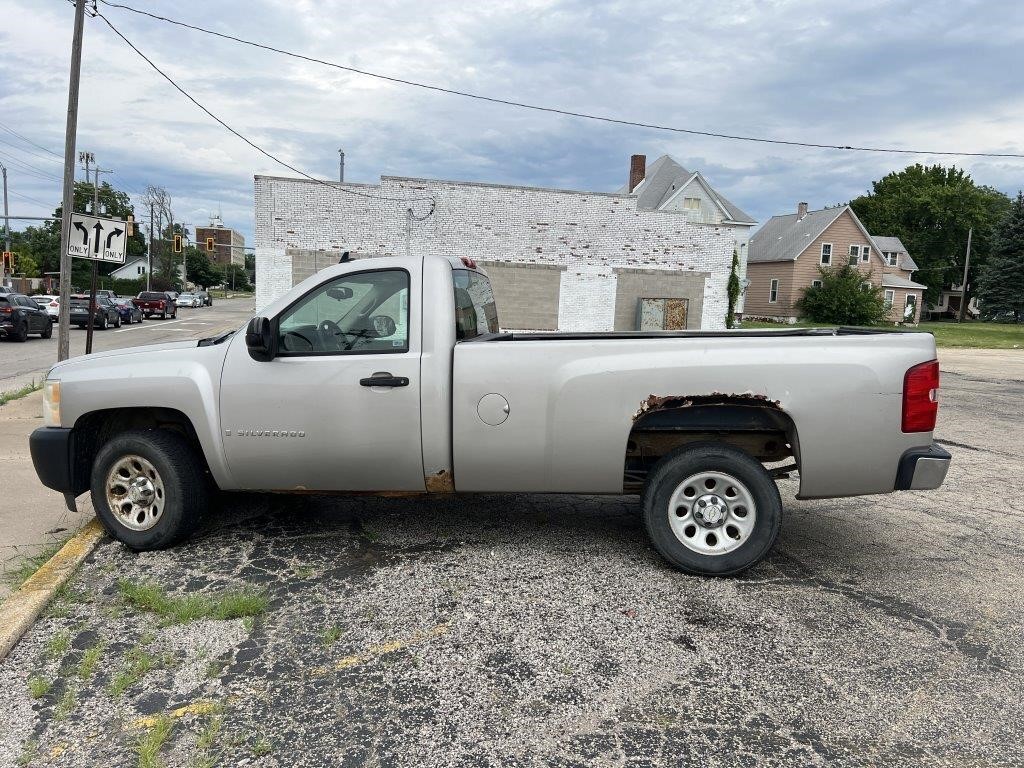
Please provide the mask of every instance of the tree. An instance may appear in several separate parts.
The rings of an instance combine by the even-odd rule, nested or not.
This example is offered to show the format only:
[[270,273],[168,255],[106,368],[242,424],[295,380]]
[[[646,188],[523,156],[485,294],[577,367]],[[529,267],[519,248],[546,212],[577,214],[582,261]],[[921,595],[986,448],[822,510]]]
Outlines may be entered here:
[[30,278],[40,276],[38,263],[30,253],[25,252],[17,253],[14,269],[15,274]]
[[1024,314],[1024,193],[1020,192],[1012,202],[1009,211],[996,228],[992,251],[977,280],[977,293],[983,310],[986,314],[1002,311],[1013,311],[1015,320],[1019,321]]
[[887,312],[882,294],[882,289],[865,280],[865,276],[854,267],[844,265],[833,268],[819,268],[822,284],[818,286],[813,285],[806,289],[803,297],[796,303],[801,315],[814,322],[844,325],[870,325],[882,322],[886,317]]
[[735,309],[741,290],[739,278],[739,262],[737,249],[734,248],[732,264],[729,278],[727,284],[728,307],[726,321],[726,327],[730,329],[734,327],[735,317]]
[[222,282],[223,277],[220,271],[212,264],[204,253],[194,246],[185,247],[186,275],[188,280],[205,289]]
[[243,291],[249,291],[252,287],[249,281],[246,270],[240,265],[230,263],[224,265],[223,284],[225,288]]
[[899,237],[919,267],[912,279],[928,286],[925,299],[934,302],[941,288],[951,283],[959,283],[962,277],[968,229],[973,228],[971,266],[971,276],[978,274],[983,267],[991,250],[995,226],[1009,208],[1009,199],[1002,193],[990,187],[976,185],[969,175],[959,168],[916,164],[874,182],[872,192],[852,200],[850,205],[872,235]]

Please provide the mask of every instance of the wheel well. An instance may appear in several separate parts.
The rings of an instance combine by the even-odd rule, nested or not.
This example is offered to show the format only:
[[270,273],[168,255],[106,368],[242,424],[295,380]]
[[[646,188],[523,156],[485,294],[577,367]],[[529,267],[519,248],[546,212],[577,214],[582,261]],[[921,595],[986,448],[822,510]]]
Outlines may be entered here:
[[74,472],[76,491],[80,493],[88,489],[90,482],[89,478],[95,457],[104,444],[119,433],[134,429],[160,429],[175,432],[181,435],[191,444],[203,463],[207,476],[213,481],[196,431],[189,418],[182,412],[175,409],[159,407],[135,407],[98,410],[82,415],[74,424],[74,449],[75,463]]
[[799,446],[795,423],[777,402],[760,395],[733,395],[716,394],[704,396],[650,396],[634,416],[634,422],[626,443],[624,470],[624,492],[635,493],[641,490],[649,472],[661,457],[682,446],[698,442],[720,442],[736,448],[764,463],[773,463],[793,459],[795,469],[799,467]]

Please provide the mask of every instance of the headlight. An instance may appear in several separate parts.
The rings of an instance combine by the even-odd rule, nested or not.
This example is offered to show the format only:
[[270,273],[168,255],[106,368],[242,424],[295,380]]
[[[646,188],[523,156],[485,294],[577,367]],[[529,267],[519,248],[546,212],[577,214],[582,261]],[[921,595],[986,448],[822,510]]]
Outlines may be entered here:
[[59,380],[46,380],[43,389],[43,417],[45,426],[56,427],[61,426],[61,389]]

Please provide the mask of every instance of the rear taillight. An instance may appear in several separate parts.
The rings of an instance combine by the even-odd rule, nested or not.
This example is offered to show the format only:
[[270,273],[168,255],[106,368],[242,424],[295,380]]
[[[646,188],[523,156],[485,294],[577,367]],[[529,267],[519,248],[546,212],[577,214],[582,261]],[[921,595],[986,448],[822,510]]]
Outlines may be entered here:
[[54,307],[55,308],[59,306],[59,303],[56,301],[51,301],[49,304],[50,307]]
[[158,308],[163,309],[165,308],[165,302],[162,300],[158,302]]
[[939,364],[937,359],[911,367],[905,374],[902,405],[902,431],[906,433],[913,432],[927,432],[935,429],[938,407],[939,375]]

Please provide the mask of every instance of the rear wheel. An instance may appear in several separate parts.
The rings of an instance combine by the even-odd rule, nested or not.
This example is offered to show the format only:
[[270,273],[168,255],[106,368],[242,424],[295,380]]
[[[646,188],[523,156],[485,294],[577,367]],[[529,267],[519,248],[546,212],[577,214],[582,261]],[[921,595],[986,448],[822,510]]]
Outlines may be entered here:
[[648,534],[655,548],[672,565],[689,573],[720,576],[736,574],[758,563],[770,550],[779,534],[782,506],[777,486],[763,466],[744,452],[725,445],[704,443],[675,451],[661,459],[649,476],[643,495],[643,511]]
[[48,339],[52,337],[53,329],[53,323],[47,319],[47,321],[41,333],[40,332],[40,337],[44,339]]
[[136,551],[162,549],[183,540],[195,529],[208,506],[208,489],[201,461],[194,448],[179,434],[164,430],[129,430],[117,435],[104,445],[94,461],[91,478],[91,491],[93,504],[104,527],[109,534]]
[[29,333],[27,320],[24,320],[13,332],[10,337],[15,341],[21,343],[27,341]]

